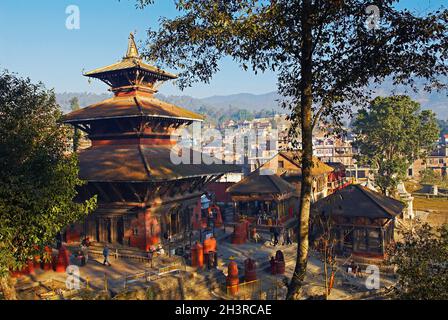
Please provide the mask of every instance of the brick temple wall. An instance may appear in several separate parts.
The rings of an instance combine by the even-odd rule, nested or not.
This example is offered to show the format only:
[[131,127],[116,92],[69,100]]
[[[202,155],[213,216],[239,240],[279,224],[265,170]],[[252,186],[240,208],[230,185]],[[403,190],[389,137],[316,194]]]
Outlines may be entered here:
[[156,245],[160,242],[161,236],[161,231],[160,224],[157,217],[151,215],[151,210],[147,209],[146,211],[138,212],[137,218],[131,219],[129,229],[125,230],[125,238],[128,238],[130,246],[138,248],[142,250],[149,250],[150,246]]

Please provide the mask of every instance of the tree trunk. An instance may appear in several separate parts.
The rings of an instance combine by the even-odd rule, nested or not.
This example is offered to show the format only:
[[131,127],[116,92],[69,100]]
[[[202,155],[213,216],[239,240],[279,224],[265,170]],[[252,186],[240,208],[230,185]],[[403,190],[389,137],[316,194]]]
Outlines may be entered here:
[[73,151],[75,154],[78,150],[80,137],[80,133],[78,128],[74,128],[73,145]]
[[11,285],[9,276],[2,276],[4,277],[0,277],[0,289],[2,292],[5,300],[17,300],[16,291],[15,293],[15,288]]
[[301,50],[301,103],[300,107],[302,139],[302,180],[300,200],[300,212],[299,221],[297,229],[298,239],[298,243],[297,256],[295,270],[288,289],[287,299],[292,300],[299,298],[299,292],[305,277],[308,257],[309,239],[309,221],[311,201],[312,178],[311,174],[313,153],[312,138],[312,105],[313,101],[312,90],[312,49],[313,45],[312,32],[311,9],[311,0],[305,0],[303,3],[303,13],[301,19],[303,40]]
[[324,270],[325,288],[325,294],[326,300],[328,300],[329,292],[329,286],[328,271],[327,254],[327,243],[325,239],[324,250]]

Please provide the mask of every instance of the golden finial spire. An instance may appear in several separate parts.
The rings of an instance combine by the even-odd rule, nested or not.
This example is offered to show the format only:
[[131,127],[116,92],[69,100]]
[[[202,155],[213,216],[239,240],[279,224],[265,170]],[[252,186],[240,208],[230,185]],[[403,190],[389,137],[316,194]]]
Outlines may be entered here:
[[128,48],[127,51],[125,59],[126,58],[140,58],[138,50],[135,42],[134,35],[131,31],[129,38]]

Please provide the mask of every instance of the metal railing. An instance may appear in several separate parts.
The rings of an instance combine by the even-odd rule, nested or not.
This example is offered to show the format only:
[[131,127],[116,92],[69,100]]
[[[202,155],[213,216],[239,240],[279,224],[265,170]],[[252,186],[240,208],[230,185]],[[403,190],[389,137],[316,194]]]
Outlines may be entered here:
[[23,291],[33,289],[37,287],[41,287],[46,288],[46,292],[37,295],[44,300],[57,300],[79,298],[83,291],[92,289],[95,294],[99,294],[103,293],[109,295],[111,289],[117,293],[128,290],[135,284],[139,284],[148,285],[149,283],[170,275],[174,273],[181,274],[182,271],[186,272],[186,265],[184,259],[179,259],[179,260],[167,265],[161,266],[155,270],[145,270],[130,274],[126,274],[120,277],[114,277],[108,276],[105,272],[103,277],[99,276],[92,280],[88,277],[83,278],[79,278],[78,287],[75,289],[68,289],[65,282],[57,279],[51,279],[19,289]]
[[[263,281],[259,279],[254,281],[246,282],[242,282],[236,286],[228,286],[224,283],[221,283],[220,288],[220,294],[218,294],[220,299],[229,300],[281,300],[285,299],[286,295],[286,288],[284,284],[280,279],[277,278],[272,280],[265,280]],[[235,294],[236,288],[238,286],[238,290]]]
[[[149,258],[144,256],[121,253],[117,250],[116,250],[108,254],[112,257],[116,259],[120,259],[135,260],[142,262],[149,262],[152,260]],[[89,249],[88,254],[92,256],[103,256],[103,252],[99,250],[91,249]]]
[[248,282],[243,282],[237,285],[229,286],[225,283],[220,286],[221,290],[224,295],[223,299],[230,300],[262,300],[262,288],[260,280],[255,280]]
[[126,275],[123,278],[123,285],[124,289],[127,289],[129,285],[143,280],[147,283],[151,282],[173,273],[179,273],[182,271],[186,271],[186,264],[182,261],[177,261],[166,266],[158,268],[158,270],[146,270],[142,272]]

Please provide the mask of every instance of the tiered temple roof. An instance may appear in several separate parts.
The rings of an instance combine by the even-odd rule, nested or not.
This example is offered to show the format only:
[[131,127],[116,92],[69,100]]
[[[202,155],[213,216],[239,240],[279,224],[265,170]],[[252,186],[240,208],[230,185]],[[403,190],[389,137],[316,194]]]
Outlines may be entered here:
[[[78,176],[87,183],[78,188],[77,201],[83,201],[97,195],[98,209],[83,222],[82,233],[97,241],[139,248],[146,252],[153,246],[163,243],[169,251],[174,246],[184,247],[187,235],[191,233],[191,218],[206,185],[228,172],[236,172],[241,170],[238,166],[214,164],[210,165],[196,161],[202,158],[201,152],[177,146],[180,134],[177,130],[194,122],[204,120],[201,115],[171,104],[156,99],[154,95],[160,82],[177,78],[174,75],[144,63],[138,53],[132,33],[126,55],[120,62],[88,72],[85,76],[98,79],[109,85],[114,97],[71,113],[65,117],[64,121],[86,132],[92,143],[89,148],[79,152],[80,171]],[[178,162],[180,155],[186,163]],[[220,163],[215,159],[211,159],[213,163]],[[189,152],[190,158],[185,159]]]
[[[131,33],[126,55],[120,62],[88,72],[85,76],[98,79],[111,86],[110,90],[114,93],[113,97],[71,113],[64,117],[64,122],[74,125],[88,133],[89,137],[92,141],[92,147],[80,152],[80,178],[87,181],[104,182],[146,182],[165,181],[204,176],[212,176],[234,171],[240,171],[238,167],[230,165],[182,164],[177,165],[173,164],[170,158],[173,148],[176,143],[175,129],[196,121],[204,121],[203,116],[175,105],[159,100],[154,97],[156,83],[177,78],[173,74],[147,64],[143,62],[138,52],[133,35]],[[198,152],[190,150],[191,154]]]
[[172,104],[156,99],[153,94],[157,92],[155,83],[177,78],[178,77],[163,70],[144,63],[138,53],[133,34],[131,34],[129,40],[127,53],[122,61],[106,67],[96,69],[84,74],[85,76],[98,79],[104,82],[110,86],[115,95],[111,98],[90,106],[71,113],[65,117],[65,122],[74,124],[84,122],[105,119],[141,117],[175,119],[190,121],[203,121],[204,117],[193,112]]

